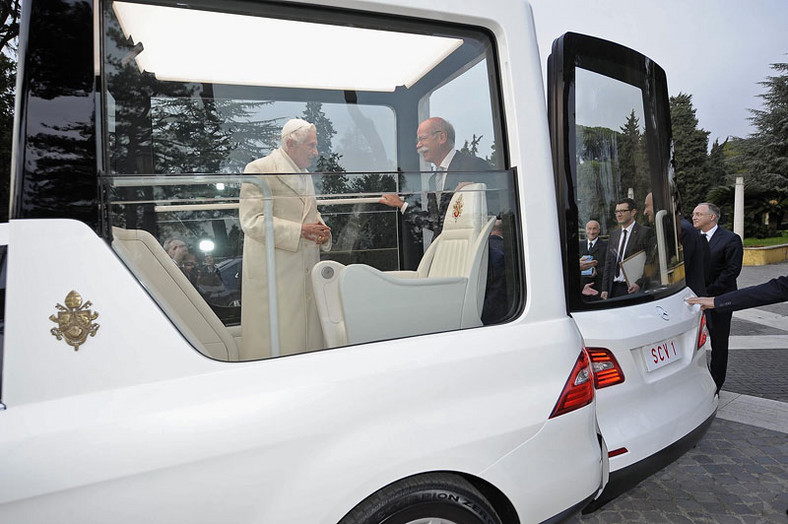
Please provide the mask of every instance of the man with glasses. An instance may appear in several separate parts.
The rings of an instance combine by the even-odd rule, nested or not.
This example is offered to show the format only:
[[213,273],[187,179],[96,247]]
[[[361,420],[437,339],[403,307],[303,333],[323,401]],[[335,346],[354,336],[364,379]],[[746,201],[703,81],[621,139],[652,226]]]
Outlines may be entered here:
[[[709,203],[701,203],[695,209],[692,217],[694,227],[698,229],[708,242],[711,258],[711,269],[705,290],[710,297],[737,290],[737,278],[741,272],[743,259],[743,246],[741,238],[734,233],[719,226],[720,210],[716,205]],[[706,313],[712,348],[710,371],[719,392],[725,379],[727,366],[729,338],[732,315],[732,311],[720,311],[710,310]]]
[[489,171],[493,169],[488,163],[477,157],[463,153],[455,149],[455,130],[449,122],[439,117],[432,117],[421,122],[417,130],[417,150],[425,160],[435,165],[435,172],[429,179],[428,207],[426,211],[422,210],[418,202],[406,202],[396,194],[384,194],[379,202],[392,207],[396,207],[407,220],[411,222],[412,229],[418,230],[425,227],[433,232],[433,238],[440,234],[446,210],[454,192],[474,180],[474,173],[462,173],[467,171],[474,172]]
[[603,283],[601,298],[605,299],[623,296],[637,292],[644,288],[646,282],[643,275],[638,275],[636,280],[628,284],[624,272],[621,268],[621,262],[642,251],[646,252],[646,259],[648,260],[649,245],[648,241],[651,235],[651,228],[638,224],[635,220],[637,213],[637,207],[635,201],[630,198],[622,198],[615,206],[615,218],[620,227],[612,232],[608,242],[609,252],[606,261],[603,277]]
[[[706,241],[686,218],[679,212],[681,232],[681,241],[684,263],[686,284],[696,295],[702,296],[706,295],[706,282],[710,269],[710,250]],[[653,201],[653,195],[650,191],[645,200],[643,214],[647,217],[649,224],[655,224],[655,213]],[[681,204],[680,194],[676,193],[676,205],[680,210]]]

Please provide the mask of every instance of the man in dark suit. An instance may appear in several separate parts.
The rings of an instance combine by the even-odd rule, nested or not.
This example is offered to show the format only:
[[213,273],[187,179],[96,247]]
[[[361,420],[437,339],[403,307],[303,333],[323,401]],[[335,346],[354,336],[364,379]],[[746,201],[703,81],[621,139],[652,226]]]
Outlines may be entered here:
[[586,235],[586,239],[579,242],[579,251],[581,258],[580,264],[583,271],[591,270],[591,275],[581,275],[581,286],[584,287],[590,283],[595,290],[600,291],[602,287],[604,273],[604,269],[606,262],[608,247],[607,241],[600,239],[601,227],[598,221],[594,220],[589,220],[585,227]]
[[487,281],[481,319],[484,325],[492,324],[504,318],[508,312],[505,258],[502,221],[497,219],[489,235],[488,248],[488,266]]
[[624,273],[620,268],[620,262],[641,251],[645,251],[647,261],[652,250],[651,245],[651,228],[638,224],[635,220],[637,212],[637,206],[632,198],[624,198],[617,203],[615,209],[615,217],[620,227],[612,232],[608,244],[609,252],[607,256],[603,277],[603,285],[601,295],[602,299],[624,296],[638,292],[646,286],[646,277],[641,275],[633,282],[627,283]]
[[[713,296],[737,290],[736,280],[741,271],[743,258],[743,245],[739,236],[719,226],[720,210],[715,204],[703,203],[697,206],[693,213],[693,224],[708,241],[711,255],[711,269],[706,288],[708,294]],[[707,314],[707,321],[711,338],[712,353],[710,367],[711,374],[719,392],[725,379],[727,366],[729,338],[732,312],[710,310]]]
[[[706,282],[710,269],[710,250],[708,244],[691,223],[680,214],[681,240],[685,272],[686,285],[697,295],[702,296],[706,294]],[[650,225],[655,222],[655,213],[653,203],[653,196],[650,192],[645,198],[643,214],[648,218]],[[681,202],[679,194],[676,204],[680,207]]]
[[[398,208],[405,219],[413,223],[417,229],[426,228],[431,230],[434,238],[441,232],[445,214],[454,192],[472,181],[482,182],[477,173],[493,170],[492,166],[480,158],[455,150],[455,131],[452,125],[441,117],[432,117],[421,122],[417,130],[417,149],[426,161],[435,165],[436,170],[429,180],[429,191],[427,195],[427,210],[423,210],[419,202],[405,202],[396,194],[384,194],[379,202],[389,206]],[[490,205],[495,214],[499,211]]]
[[748,308],[772,304],[788,300],[788,276],[782,276],[773,279],[763,284],[748,287],[720,295],[716,297],[691,297],[686,300],[691,304],[700,304],[704,310],[713,309],[718,312],[727,311],[731,312]]
[[694,227],[687,219],[680,215],[681,235],[681,241],[684,259],[685,269],[685,277],[687,285],[696,295],[701,296],[706,295],[706,281],[711,270],[711,255],[709,245]]

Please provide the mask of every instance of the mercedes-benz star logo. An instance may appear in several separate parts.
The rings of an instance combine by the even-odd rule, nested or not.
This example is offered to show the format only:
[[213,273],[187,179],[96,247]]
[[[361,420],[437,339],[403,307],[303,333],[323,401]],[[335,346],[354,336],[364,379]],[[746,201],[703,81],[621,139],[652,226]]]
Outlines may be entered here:
[[663,320],[668,321],[670,320],[670,316],[668,312],[662,307],[660,306],[656,306],[656,309],[657,313]]

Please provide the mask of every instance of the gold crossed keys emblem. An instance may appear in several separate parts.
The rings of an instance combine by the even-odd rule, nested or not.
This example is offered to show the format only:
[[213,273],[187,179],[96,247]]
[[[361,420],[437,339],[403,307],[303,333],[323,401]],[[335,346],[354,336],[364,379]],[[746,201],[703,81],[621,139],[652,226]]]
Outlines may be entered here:
[[57,315],[50,315],[49,319],[57,323],[58,327],[52,328],[50,332],[59,340],[65,339],[66,343],[73,347],[76,352],[86,341],[87,337],[95,335],[100,326],[92,321],[99,316],[98,312],[92,312],[89,308],[92,304],[89,300],[82,304],[82,297],[73,289],[65,298],[65,306],[56,303]]

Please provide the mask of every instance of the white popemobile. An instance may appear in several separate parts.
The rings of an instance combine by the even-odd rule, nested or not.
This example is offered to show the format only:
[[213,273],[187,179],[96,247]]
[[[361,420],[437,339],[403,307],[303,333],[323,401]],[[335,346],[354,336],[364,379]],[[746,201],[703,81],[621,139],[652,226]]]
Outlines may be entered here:
[[[524,0],[438,0],[427,5],[416,0],[208,1],[28,0],[22,10],[9,224],[0,225],[0,277],[4,335],[0,342],[0,523],[182,523],[503,524],[557,522],[582,509],[592,510],[679,456],[702,437],[718,408],[706,366],[702,315],[688,305],[679,233],[665,74],[645,56],[615,44],[574,33],[554,42],[545,93],[531,10]],[[280,347],[282,320],[276,250],[289,249],[278,235],[281,209],[287,199],[313,199],[331,232],[331,247],[303,275],[305,308],[318,316],[324,341],[319,350]],[[603,240],[617,227],[611,211],[622,197],[640,201],[652,192],[656,223],[635,218],[650,234],[641,252],[620,266],[633,293],[603,301],[581,284],[578,233],[590,219],[599,221]],[[244,165],[277,149],[282,124],[295,116],[316,124],[319,158],[302,182],[303,195],[271,194],[273,174],[243,174]],[[243,289],[243,230],[238,214],[242,187],[253,187],[264,228],[258,240],[265,250],[265,281]],[[269,336],[264,359],[244,359],[241,344],[243,295],[276,288],[258,317]],[[425,143],[439,143],[484,168],[447,170],[442,188],[424,157]],[[183,240],[191,252],[175,261],[162,246],[169,239]],[[409,204],[401,212],[379,202],[392,193]],[[451,124],[417,134],[421,122],[437,117]],[[619,246],[607,246],[607,255],[617,260]]]

